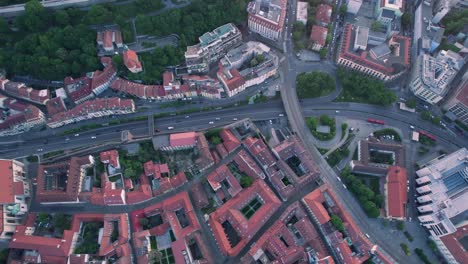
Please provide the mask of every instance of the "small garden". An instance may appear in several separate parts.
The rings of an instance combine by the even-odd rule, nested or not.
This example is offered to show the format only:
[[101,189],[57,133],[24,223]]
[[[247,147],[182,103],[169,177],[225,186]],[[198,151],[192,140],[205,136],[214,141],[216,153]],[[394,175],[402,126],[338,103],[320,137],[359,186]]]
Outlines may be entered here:
[[245,219],[250,219],[255,213],[262,205],[262,203],[256,198],[252,200],[246,205],[241,209],[242,214],[247,218]]
[[67,214],[56,214],[38,213],[36,220],[36,227],[35,234],[43,236],[50,235],[59,238],[63,237],[64,230],[68,230],[71,228],[72,216]]
[[349,190],[354,194],[366,213],[370,218],[377,218],[380,214],[380,208],[382,208],[384,199],[379,190],[378,185],[371,182],[370,187],[365,184],[361,177],[351,173],[351,168],[347,167],[342,170],[340,175],[343,181],[348,187]]
[[328,155],[328,156],[326,159],[328,164],[332,167],[333,167],[340,163],[340,161],[348,156],[350,152],[348,148],[344,147],[345,148],[339,148],[334,151]]
[[370,162],[375,163],[391,165],[393,165],[395,161],[394,162],[393,156],[395,156],[391,153],[375,150],[370,150],[369,156]]
[[239,169],[235,163],[233,162],[232,162],[227,165],[227,166],[230,171],[238,180],[242,188],[247,188],[251,186],[253,184],[254,180],[253,178],[249,176],[245,173],[239,170]]
[[215,129],[211,129],[207,131],[206,131],[204,135],[208,142],[214,145],[216,145],[222,143],[222,140],[220,136],[220,132],[223,130],[220,128],[213,128]]
[[99,245],[98,241],[99,231],[103,226],[103,222],[86,222],[83,226],[81,232],[81,236],[79,240],[79,244],[75,249],[74,254],[95,254],[97,253],[99,249]]
[[[325,141],[330,140],[334,138],[336,134],[336,123],[335,118],[332,118],[327,115],[323,115],[318,118],[316,117],[307,117],[306,119],[306,123],[307,125],[314,137],[322,141]],[[322,133],[317,131],[318,126],[326,126],[330,128],[330,129],[329,133]]]
[[156,214],[149,217],[139,219],[139,223],[143,228],[144,229],[150,229],[158,226],[164,223],[161,215],[160,214]]

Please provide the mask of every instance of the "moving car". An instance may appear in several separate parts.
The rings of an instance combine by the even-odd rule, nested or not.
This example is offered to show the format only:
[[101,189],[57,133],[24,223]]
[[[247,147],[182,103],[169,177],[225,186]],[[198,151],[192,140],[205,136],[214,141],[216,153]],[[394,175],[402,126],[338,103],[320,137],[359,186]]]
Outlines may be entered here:
[[167,128],[169,129],[167,130],[173,130],[175,128],[171,126]]

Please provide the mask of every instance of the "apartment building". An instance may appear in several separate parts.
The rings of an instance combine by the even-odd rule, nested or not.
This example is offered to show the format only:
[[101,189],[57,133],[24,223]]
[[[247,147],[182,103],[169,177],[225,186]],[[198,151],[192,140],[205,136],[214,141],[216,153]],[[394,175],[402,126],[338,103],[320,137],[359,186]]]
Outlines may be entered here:
[[375,9],[375,14],[376,18],[380,21],[380,20],[385,21],[385,18],[396,17],[401,17],[404,11],[405,5],[405,0],[380,0],[382,1],[377,1]]
[[50,91],[47,89],[37,90],[27,86],[23,83],[10,81],[7,79],[0,78],[0,88],[7,95],[12,97],[16,97],[27,101],[44,105],[49,100],[50,96]]
[[8,160],[0,159],[0,172],[2,177],[0,177],[0,212],[1,216],[0,223],[0,241],[11,239],[16,227],[21,224],[24,216],[28,211],[28,200],[30,197],[30,184],[26,176],[25,167],[23,163],[15,160]]
[[416,172],[416,189],[419,215],[418,218],[422,226],[426,227],[431,235],[431,237],[439,247],[445,259],[450,263],[464,263],[468,254],[464,251],[460,252],[463,242],[463,234],[467,235],[466,215],[468,208],[467,199],[468,201],[468,151],[465,147],[432,163]]
[[18,100],[0,95],[0,136],[5,136],[18,134],[29,130],[34,127],[44,125],[46,121],[44,113],[40,109],[35,106],[19,102]]
[[356,15],[358,12],[361,6],[363,1],[361,0],[348,0],[346,1],[347,9],[347,13],[350,13]]
[[54,128],[81,121],[86,120],[97,118],[105,116],[117,115],[121,115],[135,112],[135,105],[132,99],[122,99],[115,97],[109,98],[98,99],[87,101],[67,111],[58,113],[49,118],[47,122],[47,126]]
[[214,63],[227,53],[227,51],[240,44],[242,37],[241,33],[237,27],[234,24],[230,23],[219,27],[210,32],[208,32],[199,37],[199,43],[195,45],[187,47],[187,51],[185,53],[185,57],[188,73],[199,73],[208,72],[210,64]]
[[437,59],[428,54],[420,54],[417,59],[416,63],[414,63],[411,77],[410,90],[418,97],[431,104],[436,104],[444,98],[450,89],[450,83],[455,77],[461,65],[463,65],[464,61],[459,55],[453,52],[441,51],[437,57]]
[[328,28],[316,25],[313,25],[311,31],[310,40],[311,44],[311,48],[316,51],[320,51],[326,44],[326,40],[328,32]]
[[287,0],[254,0],[249,3],[247,8],[248,14],[248,26],[250,31],[258,34],[269,39],[276,40],[280,38],[282,33],[286,15]]
[[303,2],[299,1],[297,3],[296,17],[296,21],[303,23],[305,25],[307,24],[308,14],[308,8],[309,4],[307,2]]
[[367,28],[357,27],[351,24],[346,24],[343,31],[339,48],[339,53],[337,57],[337,64],[344,67],[370,76],[385,81],[390,81],[400,76],[406,71],[410,64],[410,49],[411,39],[407,37],[396,35],[392,36],[389,40],[384,43],[391,52],[380,56],[372,56],[368,46],[369,34]]

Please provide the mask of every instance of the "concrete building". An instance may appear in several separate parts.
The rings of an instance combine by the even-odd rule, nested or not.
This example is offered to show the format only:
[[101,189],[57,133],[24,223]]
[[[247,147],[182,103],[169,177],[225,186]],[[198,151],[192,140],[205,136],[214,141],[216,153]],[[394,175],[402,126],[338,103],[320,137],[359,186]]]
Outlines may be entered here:
[[444,108],[445,109],[456,116],[458,120],[459,120],[468,126],[468,73],[465,73],[463,79],[464,79],[456,89],[456,91],[450,99],[445,103]]
[[236,48],[231,50],[220,60],[219,67],[217,74],[218,78],[225,88],[227,95],[232,96],[244,90],[249,87],[262,83],[267,79],[275,75],[277,71],[279,61],[278,57],[269,47],[264,44],[259,42],[249,41]]
[[385,192],[385,212],[387,218],[395,219],[404,220],[406,215],[407,191],[407,170],[403,167],[395,166],[391,166],[388,171],[384,188]]
[[410,47],[411,39],[407,37],[396,35],[392,36],[389,40],[385,42],[388,47],[392,51],[390,55],[382,58],[373,58],[370,51],[367,50],[368,42],[366,37],[368,37],[366,28],[359,27],[355,27],[351,24],[346,24],[343,31],[339,48],[339,53],[337,57],[337,64],[346,68],[357,71],[370,76],[386,81],[390,81],[403,74],[408,68],[410,64]]
[[438,1],[434,1],[432,22],[437,24],[454,8],[459,9],[464,8],[468,8],[468,1],[466,0],[436,0]]
[[448,263],[464,263],[468,254],[463,248],[463,239],[466,239],[467,230],[466,221],[466,215],[468,211],[468,174],[468,150],[463,148],[440,159],[432,163],[426,167],[416,172],[416,182],[417,186],[416,191],[419,196],[417,197],[419,217],[418,218],[421,224],[427,228],[432,238],[439,247],[441,252]]
[[404,11],[405,5],[405,0],[381,0],[376,3],[375,15],[378,20],[382,18],[393,16],[391,17],[401,17]]
[[316,22],[319,25],[326,27],[331,23],[332,8],[330,5],[324,4],[320,4],[317,8],[315,16]]
[[350,13],[356,15],[358,12],[362,4],[362,0],[347,0],[346,4],[347,6],[347,13]]
[[242,36],[238,28],[231,23],[219,27],[210,32],[208,32],[199,37],[199,44],[187,47],[187,51],[185,53],[185,57],[188,73],[197,73],[208,72],[210,64],[214,63],[227,53],[227,51],[240,44],[242,40]]
[[297,1],[296,19],[296,21],[301,22],[305,25],[307,24],[308,14],[308,8],[309,4],[307,2],[303,2],[299,1],[298,3]]
[[248,26],[250,31],[258,34],[269,39],[276,40],[280,38],[282,33],[286,15],[287,0],[254,0],[249,3],[247,8],[248,14]]
[[28,206],[30,195],[30,184],[27,179],[24,164],[15,160],[6,160],[0,159],[0,213],[1,217],[0,222],[0,241],[5,240],[9,240],[12,236],[14,234],[16,226],[22,224],[23,217],[28,211]]
[[417,59],[416,63],[414,63],[411,76],[410,89],[416,96],[431,104],[435,104],[442,100],[449,90],[451,82],[459,71],[454,67],[458,64],[452,62],[452,57],[442,55],[437,57],[437,59],[427,54],[420,54]]
[[437,237],[452,233],[456,231],[457,220],[456,216],[461,215],[462,223],[464,214],[468,209],[468,205],[466,202],[468,198],[468,150],[463,148],[443,158],[416,172],[416,182],[417,186],[416,191],[418,195],[417,200],[419,204],[418,209],[420,215],[418,218],[422,225],[428,229],[432,236]]

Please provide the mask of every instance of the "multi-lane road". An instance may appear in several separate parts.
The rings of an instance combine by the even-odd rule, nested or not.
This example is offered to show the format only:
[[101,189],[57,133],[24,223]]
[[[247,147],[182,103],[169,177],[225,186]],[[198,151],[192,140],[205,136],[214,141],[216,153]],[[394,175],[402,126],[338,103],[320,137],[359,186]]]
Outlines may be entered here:
[[[136,121],[134,122],[100,128],[84,132],[80,132],[78,136],[73,135],[60,136],[56,135],[44,137],[37,137],[0,139],[0,158],[15,158],[59,150],[63,150],[86,146],[98,145],[110,141],[119,141],[122,130],[128,130],[136,136],[143,136],[148,135],[148,121]],[[417,115],[404,112],[389,111],[389,108],[378,107],[364,104],[350,103],[321,103],[316,99],[303,100],[300,106],[306,116],[323,114],[336,115],[335,111],[339,110],[339,115],[351,119],[365,119],[369,117],[384,119],[388,125],[402,128],[405,133],[409,133],[409,126],[414,125],[417,129],[421,129],[433,134],[441,141],[447,144],[451,144],[461,147],[468,145],[465,139],[453,136],[449,131],[438,128],[425,121],[421,120]],[[279,118],[279,114],[285,114],[283,104],[279,101],[272,101],[267,103],[250,105],[234,108],[230,108],[208,112],[190,114],[188,119],[184,116],[174,116],[156,119],[155,126],[162,133],[181,131],[201,130],[229,123],[235,119],[250,118],[254,120],[265,120]],[[288,118],[293,128],[295,122],[300,122],[301,117]],[[175,130],[167,130],[172,126]],[[304,126],[302,131],[308,131]],[[208,124],[211,120],[215,124]],[[220,117],[219,121],[215,120]]]

